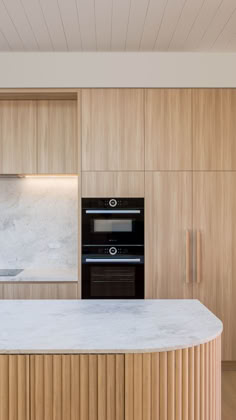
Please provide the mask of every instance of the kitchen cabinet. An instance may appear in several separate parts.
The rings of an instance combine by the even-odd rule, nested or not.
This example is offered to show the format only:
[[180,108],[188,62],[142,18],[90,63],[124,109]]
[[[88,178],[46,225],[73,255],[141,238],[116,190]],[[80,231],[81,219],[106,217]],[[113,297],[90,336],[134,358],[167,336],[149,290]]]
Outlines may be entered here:
[[147,89],[145,100],[145,170],[188,170],[192,169],[192,132],[191,89]]
[[193,89],[193,168],[197,170],[236,170],[236,89]]
[[235,302],[236,298],[236,225],[235,221],[236,209],[236,172],[214,172],[195,172],[193,175],[193,225],[196,237],[195,239],[196,247],[195,257],[196,259],[196,275],[194,283],[194,297],[198,299],[203,303],[222,320],[224,325],[223,338],[223,360],[236,360]]
[[76,174],[78,170],[78,148],[80,140],[78,135],[77,124],[77,107],[81,105],[74,100],[50,100],[44,101],[38,101],[37,110],[37,136],[38,158],[38,168],[37,172],[40,174]]
[[2,299],[77,299],[77,292],[78,286],[76,282],[74,283],[24,283],[21,282],[17,283],[5,283],[1,285]]
[[144,89],[82,89],[82,169],[85,171],[131,171],[144,169]]
[[82,171],[82,197],[144,197],[144,171],[130,172],[88,172]]
[[37,172],[36,145],[36,101],[12,100],[0,100],[0,174],[33,174]]
[[192,256],[191,241],[192,219],[192,172],[145,172],[145,179],[145,276],[146,298],[163,298],[167,299],[176,298],[192,298]]

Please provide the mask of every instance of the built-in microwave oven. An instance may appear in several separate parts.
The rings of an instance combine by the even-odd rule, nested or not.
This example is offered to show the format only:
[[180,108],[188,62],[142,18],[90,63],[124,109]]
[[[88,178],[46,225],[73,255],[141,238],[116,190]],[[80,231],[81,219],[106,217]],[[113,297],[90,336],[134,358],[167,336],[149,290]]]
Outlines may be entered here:
[[82,201],[82,235],[83,245],[117,244],[144,245],[144,198],[121,198],[117,199],[113,198],[109,199],[105,198],[84,198]]

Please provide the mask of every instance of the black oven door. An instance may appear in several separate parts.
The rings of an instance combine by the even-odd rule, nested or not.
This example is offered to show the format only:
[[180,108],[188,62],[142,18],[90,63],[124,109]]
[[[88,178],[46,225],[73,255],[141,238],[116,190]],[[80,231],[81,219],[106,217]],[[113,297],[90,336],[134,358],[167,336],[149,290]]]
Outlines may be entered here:
[[144,265],[140,258],[119,259],[119,261],[116,259],[92,258],[89,256],[82,266],[82,299],[144,299]]
[[103,244],[144,244],[144,213],[143,209],[117,210],[108,210],[104,209],[100,210],[83,209],[82,238],[84,245],[92,244],[96,245]]

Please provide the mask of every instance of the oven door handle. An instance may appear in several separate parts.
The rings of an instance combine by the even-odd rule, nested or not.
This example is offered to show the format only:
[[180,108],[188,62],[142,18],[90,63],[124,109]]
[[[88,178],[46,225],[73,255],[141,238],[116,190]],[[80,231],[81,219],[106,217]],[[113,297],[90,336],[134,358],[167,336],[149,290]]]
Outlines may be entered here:
[[87,258],[86,257],[85,262],[90,263],[104,262],[105,263],[136,263],[141,262],[141,259],[139,258],[126,258],[128,259],[122,258],[117,259],[111,258]]
[[86,214],[140,214],[141,212],[141,210],[85,210]]

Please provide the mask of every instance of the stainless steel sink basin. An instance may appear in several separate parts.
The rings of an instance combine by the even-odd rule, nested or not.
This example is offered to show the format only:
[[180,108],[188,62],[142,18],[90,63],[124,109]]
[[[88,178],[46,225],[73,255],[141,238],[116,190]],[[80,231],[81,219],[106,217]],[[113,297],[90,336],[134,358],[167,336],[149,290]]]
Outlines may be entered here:
[[17,275],[23,271],[23,269],[0,269],[0,277],[13,277]]

